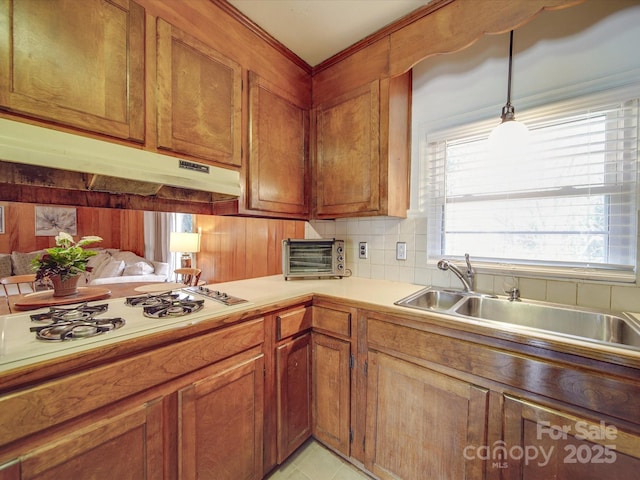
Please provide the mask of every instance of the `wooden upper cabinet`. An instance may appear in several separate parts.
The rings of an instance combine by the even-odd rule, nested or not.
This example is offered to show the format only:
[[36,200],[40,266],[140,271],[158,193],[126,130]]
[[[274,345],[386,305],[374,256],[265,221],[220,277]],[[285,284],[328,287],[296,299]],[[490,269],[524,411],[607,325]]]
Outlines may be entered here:
[[145,13],[142,7],[129,0],[86,0],[81,2],[70,0],[0,0],[0,108],[32,117],[107,135],[142,142],[144,138],[144,29]]
[[309,184],[310,180],[308,159],[309,123],[309,112],[291,95],[251,71],[249,77],[249,112],[250,122],[248,167],[246,177],[247,209],[257,211],[261,214],[300,218],[309,217]]
[[185,154],[215,163],[239,167],[241,163],[241,150],[242,128],[241,124],[242,98],[242,81],[241,66],[217,51],[161,19],[157,19],[157,113],[158,147]]
[[315,173],[316,201],[315,216],[319,218],[384,215],[405,217],[408,206],[409,141],[411,90],[411,73],[399,77],[376,80],[317,106],[316,111],[316,169]]

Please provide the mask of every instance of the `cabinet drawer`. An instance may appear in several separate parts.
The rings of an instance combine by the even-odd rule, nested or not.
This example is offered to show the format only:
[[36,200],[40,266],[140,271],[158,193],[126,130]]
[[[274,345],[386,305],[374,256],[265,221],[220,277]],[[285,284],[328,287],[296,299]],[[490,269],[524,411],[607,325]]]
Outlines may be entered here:
[[277,341],[291,336],[303,331],[310,329],[312,325],[312,318],[311,309],[304,307],[290,310],[278,314],[276,318],[277,334]]
[[314,306],[313,309],[313,327],[343,336],[350,337],[351,333],[351,312],[336,310],[324,307]]

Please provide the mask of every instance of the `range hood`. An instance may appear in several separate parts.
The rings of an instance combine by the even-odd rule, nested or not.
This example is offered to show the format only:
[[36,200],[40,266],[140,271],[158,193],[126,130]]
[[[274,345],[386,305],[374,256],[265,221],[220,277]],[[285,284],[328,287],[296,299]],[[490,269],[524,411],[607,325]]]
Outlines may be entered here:
[[179,159],[179,158],[41,127],[0,118],[0,161],[3,161],[43,168],[90,174],[88,184],[83,186],[86,190],[152,196],[165,186],[235,197],[240,196],[240,177],[239,172],[218,167]]

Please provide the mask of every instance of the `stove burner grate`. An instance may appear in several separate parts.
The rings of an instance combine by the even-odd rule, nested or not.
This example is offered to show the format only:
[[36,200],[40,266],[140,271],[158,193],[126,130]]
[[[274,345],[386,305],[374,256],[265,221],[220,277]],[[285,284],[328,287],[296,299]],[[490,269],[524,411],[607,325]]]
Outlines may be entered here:
[[178,299],[180,294],[176,293],[166,292],[159,294],[148,294],[140,296],[130,297],[126,297],[125,303],[127,306],[138,307],[151,307],[161,305],[167,302],[170,302]]
[[56,322],[50,325],[37,327],[32,327],[30,331],[36,331],[36,338],[41,340],[54,341],[63,341],[90,337],[109,332],[121,327],[125,324],[125,320],[121,318],[102,318],[89,321]]
[[187,315],[198,311],[202,309],[204,305],[204,300],[195,300],[192,296],[179,293],[166,292],[158,294],[149,294],[141,296],[131,297],[126,298],[125,304],[129,306],[139,307],[143,307],[143,315],[150,318],[156,318],[177,317]]
[[108,309],[108,304],[95,305],[89,306],[87,302],[69,307],[50,307],[49,311],[44,313],[30,315],[31,321],[76,321],[89,319],[94,317],[95,315],[106,312]]
[[143,311],[143,315],[147,317],[154,318],[177,317],[194,313],[202,309],[204,305],[204,300],[180,299],[181,300],[166,301],[157,305],[144,307]]
[[47,322],[42,325],[30,327],[30,331],[36,332],[36,338],[40,340],[55,341],[62,341],[90,337],[112,331],[125,325],[125,320],[120,318],[95,317],[108,310],[108,304],[95,305],[89,306],[86,302],[68,308],[60,307],[50,307],[48,312],[30,315],[32,322]]

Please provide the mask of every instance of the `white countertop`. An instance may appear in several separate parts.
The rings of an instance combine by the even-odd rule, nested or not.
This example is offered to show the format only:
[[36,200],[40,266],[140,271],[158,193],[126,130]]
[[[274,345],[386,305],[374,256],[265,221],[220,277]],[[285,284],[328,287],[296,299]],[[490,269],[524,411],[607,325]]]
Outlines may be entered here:
[[[202,311],[182,317],[163,319],[150,319],[132,315],[130,308],[123,305],[123,299],[112,299],[90,303],[110,303],[109,316],[122,316],[128,323],[120,329],[95,337],[62,342],[44,342],[35,338],[35,334],[28,331],[31,324],[28,314],[46,310],[39,310],[0,317],[0,372],[78,352],[162,331],[181,328],[207,320],[223,317],[229,314],[289,300],[305,295],[320,294],[365,304],[374,311],[376,305],[406,314],[421,315],[418,310],[395,306],[394,302],[420,290],[426,286],[406,283],[353,277],[338,279],[303,280],[299,279],[285,281],[282,275],[266,277],[228,282],[207,286],[214,290],[219,290],[233,296],[246,299],[250,302],[229,307],[207,299],[206,306]],[[570,346],[594,349],[602,353],[627,357],[640,362],[640,352],[608,344],[601,344],[570,338],[560,338],[556,335],[540,331],[531,335],[537,345],[544,345],[545,341],[561,342]],[[458,323],[485,328],[488,333],[498,331],[521,333],[516,326],[501,324],[497,327],[482,320],[459,318],[429,312],[428,316],[443,320],[453,326]]]

